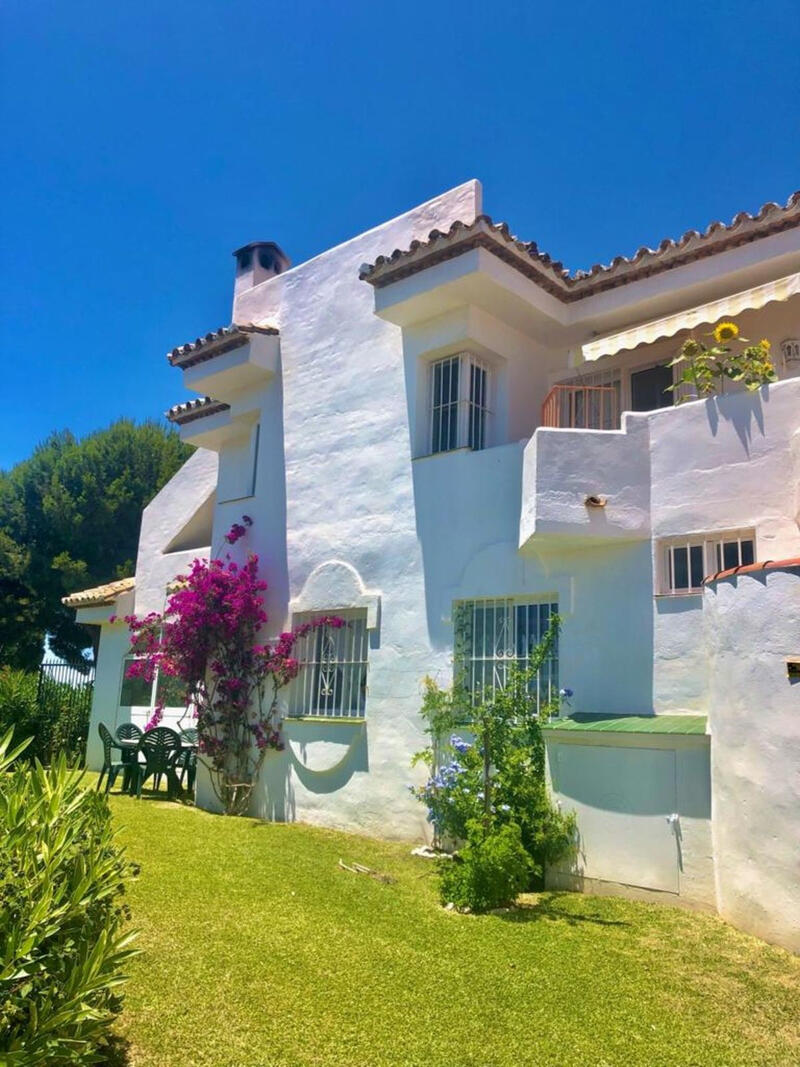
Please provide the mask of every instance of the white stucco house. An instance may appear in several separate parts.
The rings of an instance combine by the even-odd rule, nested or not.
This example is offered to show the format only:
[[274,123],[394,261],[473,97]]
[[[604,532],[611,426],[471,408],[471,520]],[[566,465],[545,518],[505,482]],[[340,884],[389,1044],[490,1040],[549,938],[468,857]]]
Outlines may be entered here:
[[[547,729],[551,788],[558,802],[577,811],[581,839],[577,861],[548,875],[554,885],[643,893],[712,908],[765,937],[800,948],[800,689],[796,664],[800,648],[800,196],[613,261],[575,274],[482,213],[480,184],[471,181],[295,267],[276,244],[256,242],[237,251],[232,323],[168,354],[193,397],[167,414],[197,452],[144,511],[135,580],[70,597],[81,621],[102,626],[89,763],[97,762],[96,722],[146,721],[156,689],[124,679],[126,627],[108,616],[163,609],[168,582],[197,554],[220,553],[225,532],[246,513],[254,523],[234,552],[257,551],[269,584],[267,608],[274,633],[309,614],[339,612],[352,621],[345,638],[308,646],[308,665],[286,699],[285,752],[269,754],[254,801],[254,814],[411,839],[428,832],[422,808],[408,793],[410,755],[424,744],[418,704],[424,675],[446,682],[453,672],[454,618],[463,619],[467,664],[475,679],[500,678],[509,660],[522,656],[556,609],[564,619],[561,642],[544,684],[573,690],[568,719]],[[669,362],[691,329],[701,334],[733,317],[749,339],[769,338],[780,381],[753,394],[728,387],[720,397],[674,406]],[[322,692],[319,657],[335,667],[337,683]],[[211,802],[200,776],[198,801]]]

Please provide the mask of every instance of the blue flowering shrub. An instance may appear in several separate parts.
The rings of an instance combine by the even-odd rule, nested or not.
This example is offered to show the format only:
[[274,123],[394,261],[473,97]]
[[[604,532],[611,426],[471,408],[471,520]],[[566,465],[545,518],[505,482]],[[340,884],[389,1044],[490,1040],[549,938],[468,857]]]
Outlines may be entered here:
[[487,831],[482,821],[468,825],[467,843],[451,861],[440,861],[440,897],[443,904],[451,903],[460,910],[483,912],[513,904],[518,894],[527,888],[533,862],[522,843],[519,826],[512,822]]
[[[430,679],[425,680],[422,713],[431,742],[413,761],[427,766],[429,775],[424,785],[410,790],[426,806],[437,845],[451,847],[467,842],[460,855],[467,853],[474,868],[481,864],[483,855],[495,855],[495,846],[485,844],[505,827],[513,827],[529,860],[525,868],[526,889],[541,886],[545,865],[563,856],[574,847],[575,816],[562,814],[551,802],[545,782],[545,745],[540,726],[559,710],[559,701],[546,705],[535,699],[535,680],[557,637],[559,621],[555,615],[541,643],[531,652],[527,666],[510,665],[504,688],[475,695],[457,681],[451,689],[443,689]],[[511,855],[509,835],[503,835],[501,851]]]

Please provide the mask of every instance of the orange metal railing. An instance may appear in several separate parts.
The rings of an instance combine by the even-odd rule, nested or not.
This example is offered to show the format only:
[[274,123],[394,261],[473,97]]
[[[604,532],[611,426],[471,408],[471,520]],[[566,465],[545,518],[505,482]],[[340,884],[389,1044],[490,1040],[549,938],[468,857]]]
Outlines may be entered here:
[[541,425],[545,427],[568,428],[578,428],[598,430],[619,429],[619,409],[617,388],[609,386],[556,385],[551,389],[542,406]]

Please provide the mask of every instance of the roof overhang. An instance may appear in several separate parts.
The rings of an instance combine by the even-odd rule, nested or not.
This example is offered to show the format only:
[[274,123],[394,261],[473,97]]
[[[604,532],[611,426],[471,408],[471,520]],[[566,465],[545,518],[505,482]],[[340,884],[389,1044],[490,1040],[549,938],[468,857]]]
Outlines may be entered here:
[[238,399],[243,394],[266,386],[277,373],[279,362],[279,337],[276,332],[254,332],[241,335],[232,347],[224,346],[221,350],[215,349],[210,356],[189,364],[176,364],[183,369],[183,384],[188,390],[215,398],[218,403],[230,403]]
[[447,232],[433,229],[425,241],[415,241],[405,250],[397,248],[389,254],[361,267],[360,277],[378,289],[392,285],[413,274],[477,248],[485,249],[515,268],[557,299],[567,303],[583,300],[612,288],[645,278],[800,226],[800,191],[793,194],[784,206],[771,202],[763,205],[755,216],[742,211],[728,224],[713,222],[703,233],[689,230],[678,240],[665,239],[655,248],[642,247],[631,257],[618,256],[608,265],[596,264],[590,270],[571,273],[532,242],[521,241],[512,234],[506,223],[495,223],[488,215],[479,215],[471,224],[456,220]]
[[784,301],[800,293],[800,271],[743,291],[659,318],[642,323],[630,328],[584,344],[581,349],[585,361],[592,361],[662,339],[672,337],[683,330],[691,329],[704,324],[713,324],[724,318],[732,318],[748,310],[757,310],[774,301]]
[[275,327],[249,324],[232,324],[210,332],[194,341],[172,349],[166,356],[169,363],[182,369],[187,369],[245,344],[251,334],[277,335],[278,331]]
[[133,595],[135,587],[135,577],[129,577],[73,593],[62,598],[64,606],[76,609],[76,623],[88,625],[103,625],[109,622],[109,609],[119,615],[125,615],[133,610]]
[[113,604],[121,594],[132,590],[135,586],[135,577],[129,577],[70,594],[62,598],[62,602],[66,607],[78,608],[100,606]]
[[529,277],[487,248],[480,247],[460,248],[458,254],[432,263],[421,270],[394,280],[392,284],[374,288],[375,312],[379,317],[402,327],[414,326],[465,306],[478,307],[522,332],[539,337],[545,337],[563,327],[568,320],[569,312],[567,306]]

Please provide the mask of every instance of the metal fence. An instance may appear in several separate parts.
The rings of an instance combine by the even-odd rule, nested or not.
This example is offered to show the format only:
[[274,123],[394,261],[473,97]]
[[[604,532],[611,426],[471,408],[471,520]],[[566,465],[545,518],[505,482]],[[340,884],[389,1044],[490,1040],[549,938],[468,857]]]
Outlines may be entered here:
[[79,763],[83,760],[91,710],[94,681],[94,668],[89,668],[85,674],[61,661],[44,661],[38,671],[37,693],[38,725],[36,743],[37,753],[43,761],[49,762],[63,751],[70,763]]

